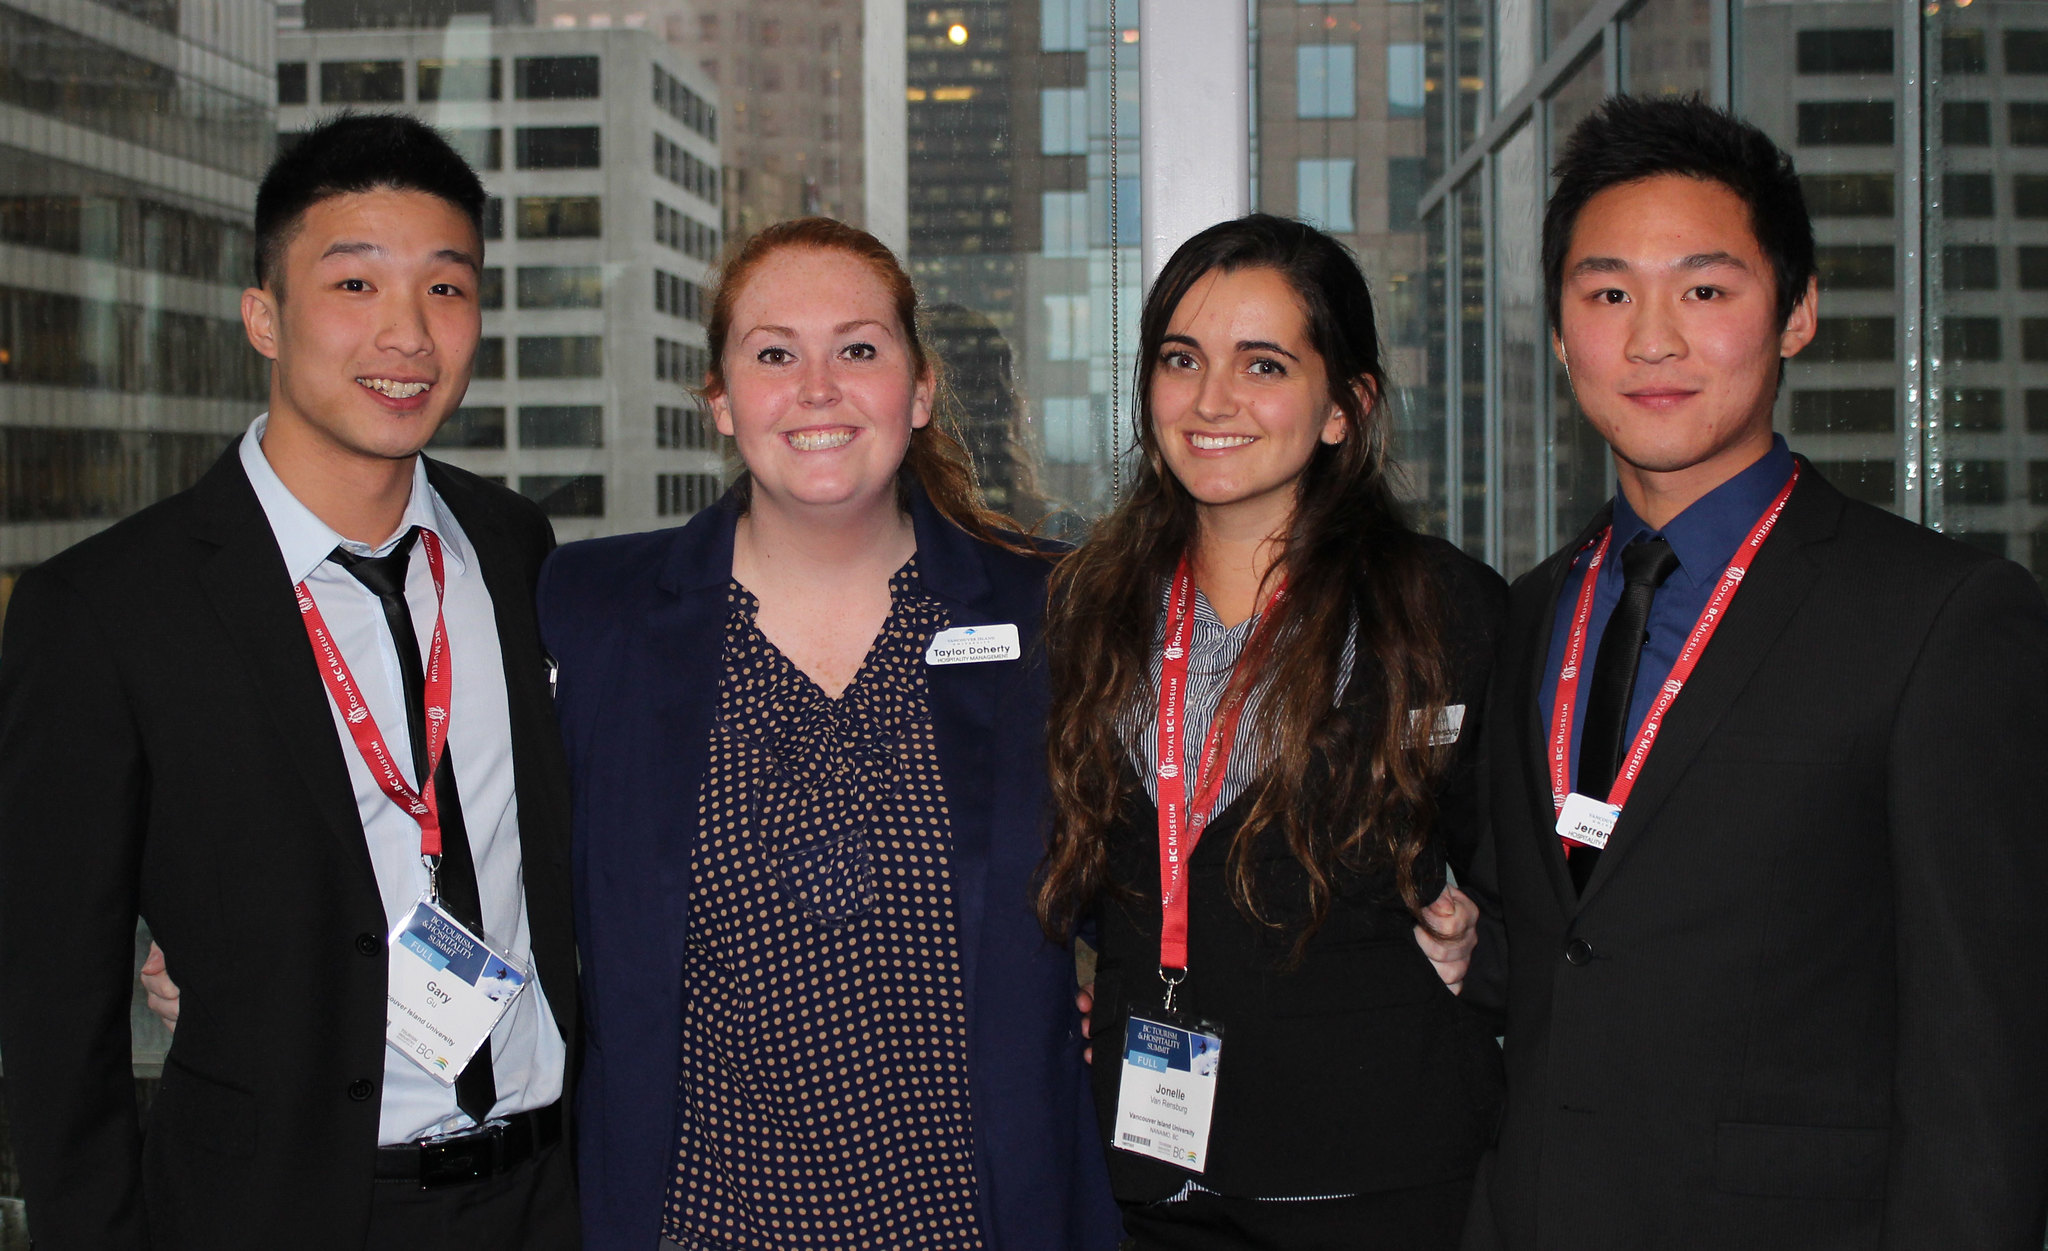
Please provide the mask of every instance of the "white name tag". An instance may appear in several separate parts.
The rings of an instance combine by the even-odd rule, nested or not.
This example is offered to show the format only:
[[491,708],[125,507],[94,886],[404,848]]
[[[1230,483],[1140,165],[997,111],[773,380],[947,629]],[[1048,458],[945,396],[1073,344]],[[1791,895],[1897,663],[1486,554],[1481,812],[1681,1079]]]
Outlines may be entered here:
[[1572,842],[1597,849],[1605,849],[1621,812],[1621,808],[1573,791],[1568,796],[1554,828],[1561,837]]
[[386,1041],[442,1083],[450,1086],[527,983],[527,975],[437,905],[421,900],[389,939],[389,971]]
[[[1467,707],[1462,704],[1446,706],[1438,710],[1429,738],[1429,746],[1441,746],[1455,743],[1459,739]],[[1413,736],[1420,729],[1426,709],[1411,709],[1409,715],[1409,736]]]
[[1134,1017],[1128,1020],[1113,1143],[1118,1149],[1165,1161],[1197,1173],[1203,1171],[1214,1103],[1221,1044],[1219,1036]]
[[949,628],[936,633],[926,653],[926,662],[933,666],[1013,660],[1022,656],[1017,625],[1005,623]]

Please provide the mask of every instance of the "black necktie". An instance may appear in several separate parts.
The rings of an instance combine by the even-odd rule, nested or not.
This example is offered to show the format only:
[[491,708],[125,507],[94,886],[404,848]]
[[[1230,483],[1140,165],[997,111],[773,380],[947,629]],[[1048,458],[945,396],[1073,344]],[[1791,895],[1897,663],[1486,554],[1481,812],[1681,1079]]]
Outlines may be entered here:
[[[1680,562],[1663,537],[1630,543],[1621,554],[1624,582],[1622,593],[1605,627],[1592,674],[1584,716],[1578,762],[1578,792],[1605,803],[1625,754],[1628,718],[1651,605],[1656,590]],[[1570,848],[1569,865],[1575,886],[1582,893],[1601,852],[1597,849],[1579,844]]]
[[[425,683],[421,651],[404,591],[411,551],[420,531],[415,526],[383,557],[362,557],[339,547],[328,557],[345,568],[378,597],[398,654],[406,697],[406,713],[416,779],[426,775]],[[441,823],[442,855],[437,877],[442,904],[452,916],[480,937],[484,935],[477,878],[453,771],[452,752],[446,745],[432,780]],[[480,1125],[487,1121],[497,1098],[488,1038],[455,1081],[457,1106]]]

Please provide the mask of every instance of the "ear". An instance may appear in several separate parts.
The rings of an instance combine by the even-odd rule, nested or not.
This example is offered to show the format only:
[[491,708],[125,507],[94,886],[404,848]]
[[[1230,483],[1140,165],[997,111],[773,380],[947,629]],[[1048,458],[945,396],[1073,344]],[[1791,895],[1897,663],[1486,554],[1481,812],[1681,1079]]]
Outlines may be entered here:
[[717,431],[722,435],[732,438],[735,434],[735,428],[730,405],[729,392],[722,390],[707,396]]
[[[1353,423],[1341,407],[1333,403],[1319,436],[1321,443],[1332,445],[1341,443],[1351,432]],[[1370,419],[1378,401],[1378,393],[1369,379],[1361,378],[1353,381],[1351,388],[1358,404],[1362,420]]]
[[1818,276],[1810,278],[1805,291],[1793,308],[1780,335],[1780,358],[1794,357],[1810,343],[1817,329]]
[[911,426],[912,430],[924,428],[931,422],[935,386],[932,374],[928,370],[918,381],[914,391],[911,418]]
[[1553,354],[1569,376],[1570,369],[1568,354],[1559,334],[1554,329],[1550,337]]
[[278,338],[279,324],[281,319],[277,297],[267,289],[251,287],[242,292],[240,312],[248,340],[259,354],[273,361],[279,356]]

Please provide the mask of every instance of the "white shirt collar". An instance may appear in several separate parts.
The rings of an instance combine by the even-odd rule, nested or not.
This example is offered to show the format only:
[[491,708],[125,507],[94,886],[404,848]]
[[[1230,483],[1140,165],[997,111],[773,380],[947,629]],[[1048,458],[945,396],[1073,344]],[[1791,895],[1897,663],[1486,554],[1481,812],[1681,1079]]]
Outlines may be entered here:
[[267,413],[256,416],[241,442],[239,451],[242,465],[280,547],[289,577],[294,584],[305,580],[324,563],[337,545],[362,555],[384,555],[392,549],[399,537],[415,525],[432,530],[441,541],[451,579],[461,575],[469,559],[463,534],[438,493],[428,483],[423,458],[415,457],[412,491],[397,530],[376,549],[342,537],[305,506],[282,482],[262,451],[261,442],[267,423]]

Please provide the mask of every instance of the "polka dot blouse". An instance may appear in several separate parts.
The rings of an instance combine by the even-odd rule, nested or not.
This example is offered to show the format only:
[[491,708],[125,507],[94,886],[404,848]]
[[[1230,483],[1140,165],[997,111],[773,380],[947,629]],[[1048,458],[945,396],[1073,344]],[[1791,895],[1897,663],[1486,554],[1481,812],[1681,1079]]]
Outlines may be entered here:
[[914,557],[891,579],[891,611],[863,666],[839,699],[829,698],[759,632],[753,595],[732,582],[720,688],[689,888],[687,986],[676,1116],[677,1144],[663,1222],[665,1237],[693,1251],[751,1248],[979,1248],[963,983],[950,857],[951,831],[927,701],[923,651],[948,621],[942,606],[921,591]]

